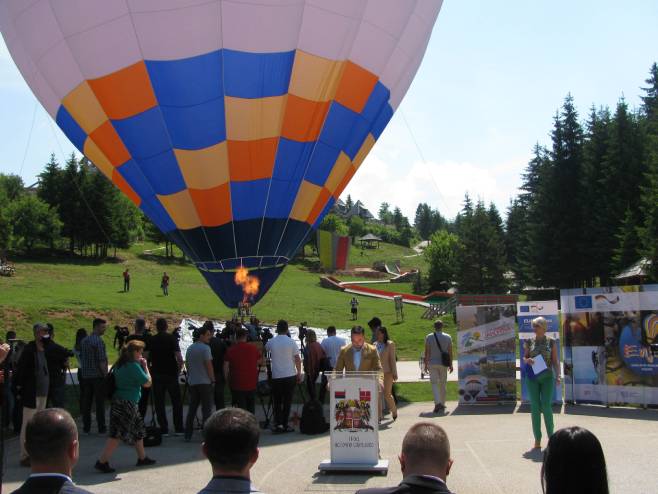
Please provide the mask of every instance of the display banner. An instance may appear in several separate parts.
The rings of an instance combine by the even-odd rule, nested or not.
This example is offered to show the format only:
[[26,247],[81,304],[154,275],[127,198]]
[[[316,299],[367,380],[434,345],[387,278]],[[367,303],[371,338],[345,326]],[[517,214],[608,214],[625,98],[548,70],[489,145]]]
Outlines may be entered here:
[[459,398],[460,404],[512,403],[516,401],[516,350],[515,305],[505,305],[465,306],[460,305],[457,309],[458,333],[458,364]]
[[348,266],[348,262],[350,246],[350,237],[346,236],[340,236],[334,233],[321,230],[317,230],[317,241],[320,263],[323,268],[327,270],[345,270]]
[[379,460],[378,418],[379,382],[379,373],[356,372],[331,375],[330,426],[331,452],[331,460],[322,462],[319,470],[337,470],[386,471],[388,467],[388,460]]
[[568,401],[614,405],[658,405],[658,284],[635,286],[611,287],[561,291],[562,324],[565,341],[565,397]]
[[[523,362],[524,350],[525,342],[535,337],[531,322],[534,318],[541,316],[544,317],[548,323],[546,336],[552,338],[555,342],[558,353],[558,361],[561,361],[561,352],[559,327],[560,323],[558,305],[558,301],[534,301],[530,302],[517,302],[517,320],[519,331],[519,348],[521,383],[521,398],[523,403],[529,403],[530,399],[527,387],[526,375],[528,366]],[[556,382],[554,393],[554,403],[558,404],[562,404],[562,385]]]

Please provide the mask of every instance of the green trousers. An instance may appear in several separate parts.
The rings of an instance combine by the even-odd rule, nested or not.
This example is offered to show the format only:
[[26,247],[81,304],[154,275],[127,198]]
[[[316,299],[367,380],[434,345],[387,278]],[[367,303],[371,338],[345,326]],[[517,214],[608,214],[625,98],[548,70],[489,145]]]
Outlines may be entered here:
[[543,413],[544,417],[544,421],[548,437],[552,435],[554,431],[554,427],[552,409],[552,404],[555,386],[553,372],[549,370],[540,375],[535,379],[527,379],[527,387],[530,397],[533,434],[536,441],[540,441],[542,437],[541,424],[541,414]]

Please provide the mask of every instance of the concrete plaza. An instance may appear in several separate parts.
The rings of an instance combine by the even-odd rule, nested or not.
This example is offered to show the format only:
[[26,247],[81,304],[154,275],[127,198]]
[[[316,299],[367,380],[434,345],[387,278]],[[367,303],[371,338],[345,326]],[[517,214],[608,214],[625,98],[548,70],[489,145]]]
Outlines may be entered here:
[[[275,436],[265,431],[261,438],[260,457],[252,472],[255,484],[266,493],[289,494],[300,492],[316,492],[349,493],[361,488],[396,484],[402,479],[397,456],[405,432],[415,422],[427,420],[441,424],[447,431],[451,441],[454,465],[448,480],[449,487],[458,494],[481,493],[501,494],[524,493],[541,493],[540,480],[541,453],[527,453],[532,443],[529,410],[525,407],[486,406],[482,407],[457,407],[457,403],[449,403],[447,414],[442,416],[431,415],[432,404],[417,403],[403,406],[396,423],[385,420],[380,431],[380,448],[382,457],[390,460],[390,469],[387,476],[320,474],[317,469],[319,462],[329,457],[329,435],[307,436],[296,433]],[[104,444],[105,437],[95,435],[81,436],[81,457],[73,478],[81,486],[93,492],[107,494],[130,492],[162,494],[167,493],[193,493],[204,487],[211,475],[210,467],[200,454],[200,434],[196,433],[193,442],[185,443],[181,437],[166,437],[162,446],[147,449],[147,453],[159,462],[153,467],[136,468],[134,450],[125,446],[119,448],[110,462],[118,470],[117,474],[108,475],[94,472],[93,465]],[[658,473],[653,464],[658,446],[658,410],[610,409],[586,406],[564,406],[561,411],[556,408],[556,428],[579,424],[594,432],[602,442],[607,460],[611,492],[645,494],[658,492]],[[30,470],[18,467],[18,440],[9,441],[3,492],[12,492],[27,476]]]

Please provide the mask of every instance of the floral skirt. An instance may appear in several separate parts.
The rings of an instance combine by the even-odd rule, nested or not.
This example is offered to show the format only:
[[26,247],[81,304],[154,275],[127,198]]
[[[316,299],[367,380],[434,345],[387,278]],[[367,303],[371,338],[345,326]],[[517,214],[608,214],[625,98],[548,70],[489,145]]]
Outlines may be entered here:
[[133,445],[146,436],[145,425],[142,417],[139,412],[137,403],[130,401],[119,399],[114,399],[111,405],[109,435],[112,438],[119,439],[129,445]]

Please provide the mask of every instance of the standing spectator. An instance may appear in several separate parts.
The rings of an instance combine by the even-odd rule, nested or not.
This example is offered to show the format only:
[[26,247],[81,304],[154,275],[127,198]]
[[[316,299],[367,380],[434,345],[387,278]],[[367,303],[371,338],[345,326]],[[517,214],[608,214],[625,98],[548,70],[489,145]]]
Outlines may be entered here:
[[14,380],[14,389],[16,394],[20,396],[23,405],[22,424],[20,436],[21,457],[20,462],[21,466],[30,466],[30,458],[25,447],[26,429],[27,423],[37,412],[46,408],[50,380],[45,352],[45,341],[49,341],[48,327],[41,323],[36,323],[33,327],[34,339],[25,346],[17,365],[17,370]]
[[26,448],[31,459],[31,474],[22,486],[11,494],[55,493],[70,494],[91,494],[90,492],[75,485],[72,480],[72,472],[79,459],[79,447],[77,427],[74,420],[66,410],[55,408],[50,408],[37,412],[26,426]]
[[91,429],[91,416],[92,400],[95,400],[96,410],[96,418],[98,426],[98,431],[101,435],[106,433],[105,408],[106,391],[105,380],[108,370],[108,360],[104,343],[102,337],[106,330],[106,321],[97,317],[92,324],[93,328],[91,334],[82,340],[80,353],[82,365],[78,372],[79,377],[81,377],[81,412],[83,420],[83,433],[89,434]]
[[373,317],[368,323],[368,327],[370,328],[371,332],[371,337],[370,341],[373,345],[376,342],[377,338],[376,334],[378,329],[382,326],[382,322],[380,318],[378,317]]
[[231,408],[215,412],[205,425],[203,433],[204,440],[202,448],[204,454],[211,464],[213,477],[210,482],[199,494],[235,493],[251,493],[256,494],[260,492],[250,481],[250,470],[257,461],[259,454],[258,446],[260,431],[255,416],[243,410]]
[[253,344],[247,342],[248,331],[243,328],[238,328],[236,332],[237,342],[230,347],[227,351],[224,358],[224,374],[229,385],[231,392],[233,405],[253,413],[255,412],[255,396],[258,378],[259,365],[261,361],[262,357],[260,350]]
[[225,408],[225,402],[224,393],[225,387],[224,364],[224,360],[227,349],[227,345],[215,332],[213,322],[208,320],[205,324],[209,325],[213,335],[209,343],[211,351],[215,376],[214,399],[216,411]]
[[329,326],[327,329],[327,336],[321,343],[322,348],[324,349],[325,353],[329,360],[329,363],[332,369],[335,368],[337,359],[341,349],[343,347],[347,344],[346,338],[336,336],[336,330],[335,326]]
[[195,331],[195,341],[187,350],[185,359],[187,370],[187,382],[189,386],[190,396],[190,400],[185,427],[185,440],[189,442],[191,440],[193,432],[193,426],[199,404],[201,404],[202,410],[202,416],[204,424],[212,412],[213,391],[212,387],[215,381],[211,350],[208,344],[213,333],[205,326]]
[[541,471],[542,487],[544,494],[609,494],[606,464],[604,454],[600,443],[596,436],[586,429],[576,426],[558,430],[549,439],[545,452]]
[[288,421],[294,392],[295,384],[301,382],[301,362],[300,353],[296,343],[288,335],[288,323],[284,320],[279,320],[276,329],[277,335],[266,343],[266,350],[270,356],[272,372],[272,378],[271,387],[275,428],[274,433],[291,432],[295,430],[288,426]]
[[168,296],[168,289],[170,281],[170,277],[168,276],[166,272],[164,272],[161,281],[161,287],[163,291],[164,296]]
[[390,488],[376,488],[359,490],[356,494],[452,494],[447,486],[446,481],[453,463],[450,453],[450,445],[446,432],[440,426],[427,422],[420,422],[411,427],[403,439],[402,450],[399,459],[403,476],[402,482],[398,486]]
[[382,368],[384,374],[383,393],[383,397],[392,415],[394,422],[397,418],[397,408],[392,393],[393,383],[398,380],[396,360],[397,360],[395,343],[389,339],[387,328],[381,326],[377,332],[377,340],[376,347],[379,355]]
[[182,436],[184,432],[183,419],[183,408],[178,378],[182,368],[183,360],[178,342],[173,335],[167,332],[168,327],[166,319],[159,318],[156,322],[156,335],[152,336],[149,341],[150,348],[149,359],[153,382],[153,393],[158,423],[162,433],[166,435],[169,431],[165,403],[165,391],[169,394],[172,405],[172,414],[175,430],[175,435]]
[[531,417],[534,440],[534,448],[540,448],[542,435],[541,426],[541,417],[543,413],[547,436],[553,436],[554,428],[552,406],[555,382],[560,382],[560,366],[557,353],[557,346],[554,339],[546,336],[548,321],[542,317],[533,318],[531,324],[536,337],[525,341],[523,363],[531,369],[537,359],[544,359],[545,370],[538,374],[531,373],[526,374],[526,382],[531,404]]
[[[453,358],[451,336],[442,331],[444,326],[441,320],[434,321],[434,331],[426,336],[425,341],[424,365],[430,376],[434,398],[435,407],[432,413],[439,413],[445,410],[445,405],[447,385],[447,374],[453,372],[452,362]],[[442,358],[442,353],[447,353],[449,357],[450,365],[446,366]]]
[[357,320],[358,314],[358,307],[359,303],[357,298],[353,296],[350,302],[351,310],[351,314],[352,320]]
[[[308,389],[310,399],[315,400],[317,396],[316,393],[316,383],[321,371],[326,369],[325,361],[326,363],[326,355],[321,345],[317,341],[317,336],[314,330],[308,329],[306,341],[307,340],[305,356],[305,368],[307,389]],[[322,397],[324,399],[324,393]]]
[[147,457],[144,450],[143,440],[146,434],[146,430],[144,422],[137,405],[139,401],[141,389],[151,386],[152,382],[146,359],[143,356],[144,343],[138,340],[132,340],[122,347],[119,358],[112,369],[116,385],[112,400],[110,415],[110,433],[103,451],[94,468],[104,473],[112,473],[116,471],[109,465],[109,460],[121,441],[135,447],[138,459],[136,466],[146,466],[154,464],[155,460]]
[[[76,333],[75,342],[73,352],[76,358],[78,370],[82,367],[81,361],[81,344],[83,339],[87,337],[87,332],[85,328],[79,328]],[[80,376],[78,376],[78,380],[80,383]]]
[[123,292],[129,292],[130,290],[130,275],[129,270],[127,267],[123,273],[124,288]]
[[[126,343],[135,340],[143,342],[144,346],[143,355],[148,361],[150,349],[150,337],[148,328],[147,328],[145,319],[141,318],[136,318],[134,325],[134,333],[126,338]],[[141,393],[141,397],[138,406],[141,416],[145,419],[149,403],[151,388],[144,388]]]
[[66,373],[69,368],[69,359],[72,354],[72,352],[54,341],[55,332],[52,324],[47,323],[49,335],[49,340],[45,340],[45,352],[50,380],[49,389],[48,401],[51,407],[58,408],[64,408],[66,400]]

